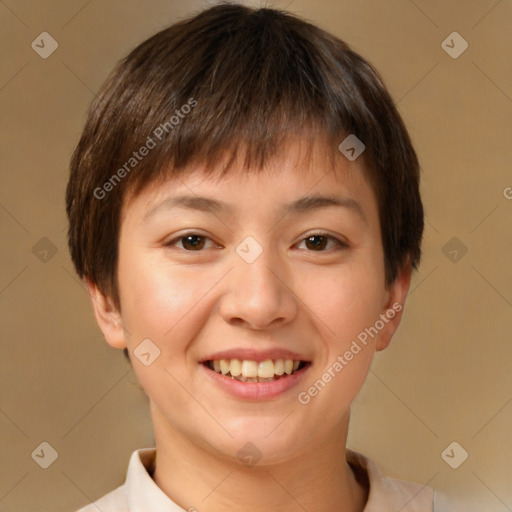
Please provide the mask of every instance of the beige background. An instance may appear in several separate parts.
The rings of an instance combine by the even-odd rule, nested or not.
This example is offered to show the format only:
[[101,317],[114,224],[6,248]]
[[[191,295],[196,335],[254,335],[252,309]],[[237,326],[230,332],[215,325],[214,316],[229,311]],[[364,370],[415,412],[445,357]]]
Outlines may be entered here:
[[[427,217],[423,264],[414,279],[402,326],[389,349],[376,357],[370,376],[354,406],[349,445],[373,458],[388,475],[430,484],[487,512],[512,511],[512,380],[510,368],[512,357],[512,142],[512,3],[508,0],[341,0],[323,1],[289,0],[268,3],[294,11],[345,39],[380,70],[407,123],[424,170],[422,188]],[[4,245],[0,262],[0,299],[2,311],[2,356],[0,360],[0,511],[70,512],[122,484],[131,450],[154,444],[146,402],[123,355],[107,346],[94,321],[87,297],[72,269],[65,240],[66,222],[63,199],[69,158],[83,125],[88,104],[113,65],[133,47],[162,27],[204,6],[205,2],[118,0],[62,1],[0,0],[0,86],[2,178],[0,217]],[[60,46],[48,59],[42,59],[30,46],[42,31],[50,33]],[[455,30],[470,44],[467,50],[455,60],[444,51],[440,43]],[[440,454],[454,440],[470,454],[458,469],[449,468]],[[58,452],[58,459],[47,469],[40,468],[30,454],[45,440]],[[445,246],[455,236],[468,250],[456,263]]]

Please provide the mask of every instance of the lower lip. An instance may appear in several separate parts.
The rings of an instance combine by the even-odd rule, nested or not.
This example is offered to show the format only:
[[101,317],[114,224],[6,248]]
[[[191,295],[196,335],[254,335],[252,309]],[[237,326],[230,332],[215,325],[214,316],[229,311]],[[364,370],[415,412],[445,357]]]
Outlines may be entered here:
[[310,366],[310,362],[294,374],[269,382],[243,382],[218,373],[210,369],[203,364],[200,365],[206,373],[206,377],[230,394],[238,398],[249,400],[266,400],[276,398],[288,391],[300,382]]

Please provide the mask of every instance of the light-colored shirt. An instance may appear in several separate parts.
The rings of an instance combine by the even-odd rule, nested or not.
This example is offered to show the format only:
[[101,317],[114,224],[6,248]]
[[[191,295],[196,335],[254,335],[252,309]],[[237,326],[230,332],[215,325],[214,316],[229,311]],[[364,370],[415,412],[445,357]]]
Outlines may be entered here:
[[[134,451],[131,456],[124,484],[104,496],[98,500],[82,508],[78,512],[187,512],[171,500],[156,484],[152,478],[156,453],[156,448],[146,448]],[[432,488],[416,483],[384,477],[377,466],[370,460],[358,452],[347,450],[347,461],[356,473],[367,477],[369,484],[369,496],[364,512],[444,512],[452,509],[438,508],[436,494]],[[195,510],[192,506],[189,511]]]

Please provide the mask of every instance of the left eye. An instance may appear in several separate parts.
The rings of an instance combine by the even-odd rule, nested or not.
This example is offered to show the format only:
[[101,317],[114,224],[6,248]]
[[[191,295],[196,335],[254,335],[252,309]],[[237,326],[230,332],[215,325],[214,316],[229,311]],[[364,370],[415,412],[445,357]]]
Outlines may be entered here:
[[[194,233],[189,233],[171,240],[164,245],[169,246],[177,246],[181,249],[191,252],[195,251],[197,252],[207,248],[208,242],[211,244],[210,247],[214,247],[215,245],[211,239],[202,235]],[[328,249],[329,242],[338,248],[346,248],[348,245],[335,237],[325,234],[312,234],[301,241],[299,245],[305,244],[307,249],[318,252],[322,252]]]
[[333,242],[336,247],[341,248],[345,248],[349,246],[340,240],[332,236],[324,234],[312,234],[301,241],[300,245],[301,244],[305,243],[307,248],[313,251],[321,252],[325,250],[329,242]]

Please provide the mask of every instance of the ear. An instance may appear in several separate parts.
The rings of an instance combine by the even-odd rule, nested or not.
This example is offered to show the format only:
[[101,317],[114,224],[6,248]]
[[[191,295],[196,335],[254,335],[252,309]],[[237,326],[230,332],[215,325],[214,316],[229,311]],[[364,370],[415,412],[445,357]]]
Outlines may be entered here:
[[375,347],[377,351],[385,349],[389,344],[400,323],[408,290],[410,285],[412,269],[410,265],[406,265],[400,271],[393,283],[387,286],[380,318],[385,326],[380,330],[377,338]]
[[115,348],[120,349],[127,348],[125,334],[121,319],[121,314],[114,305],[112,299],[101,292],[96,284],[86,279],[85,283],[93,308],[96,320],[108,344]]

